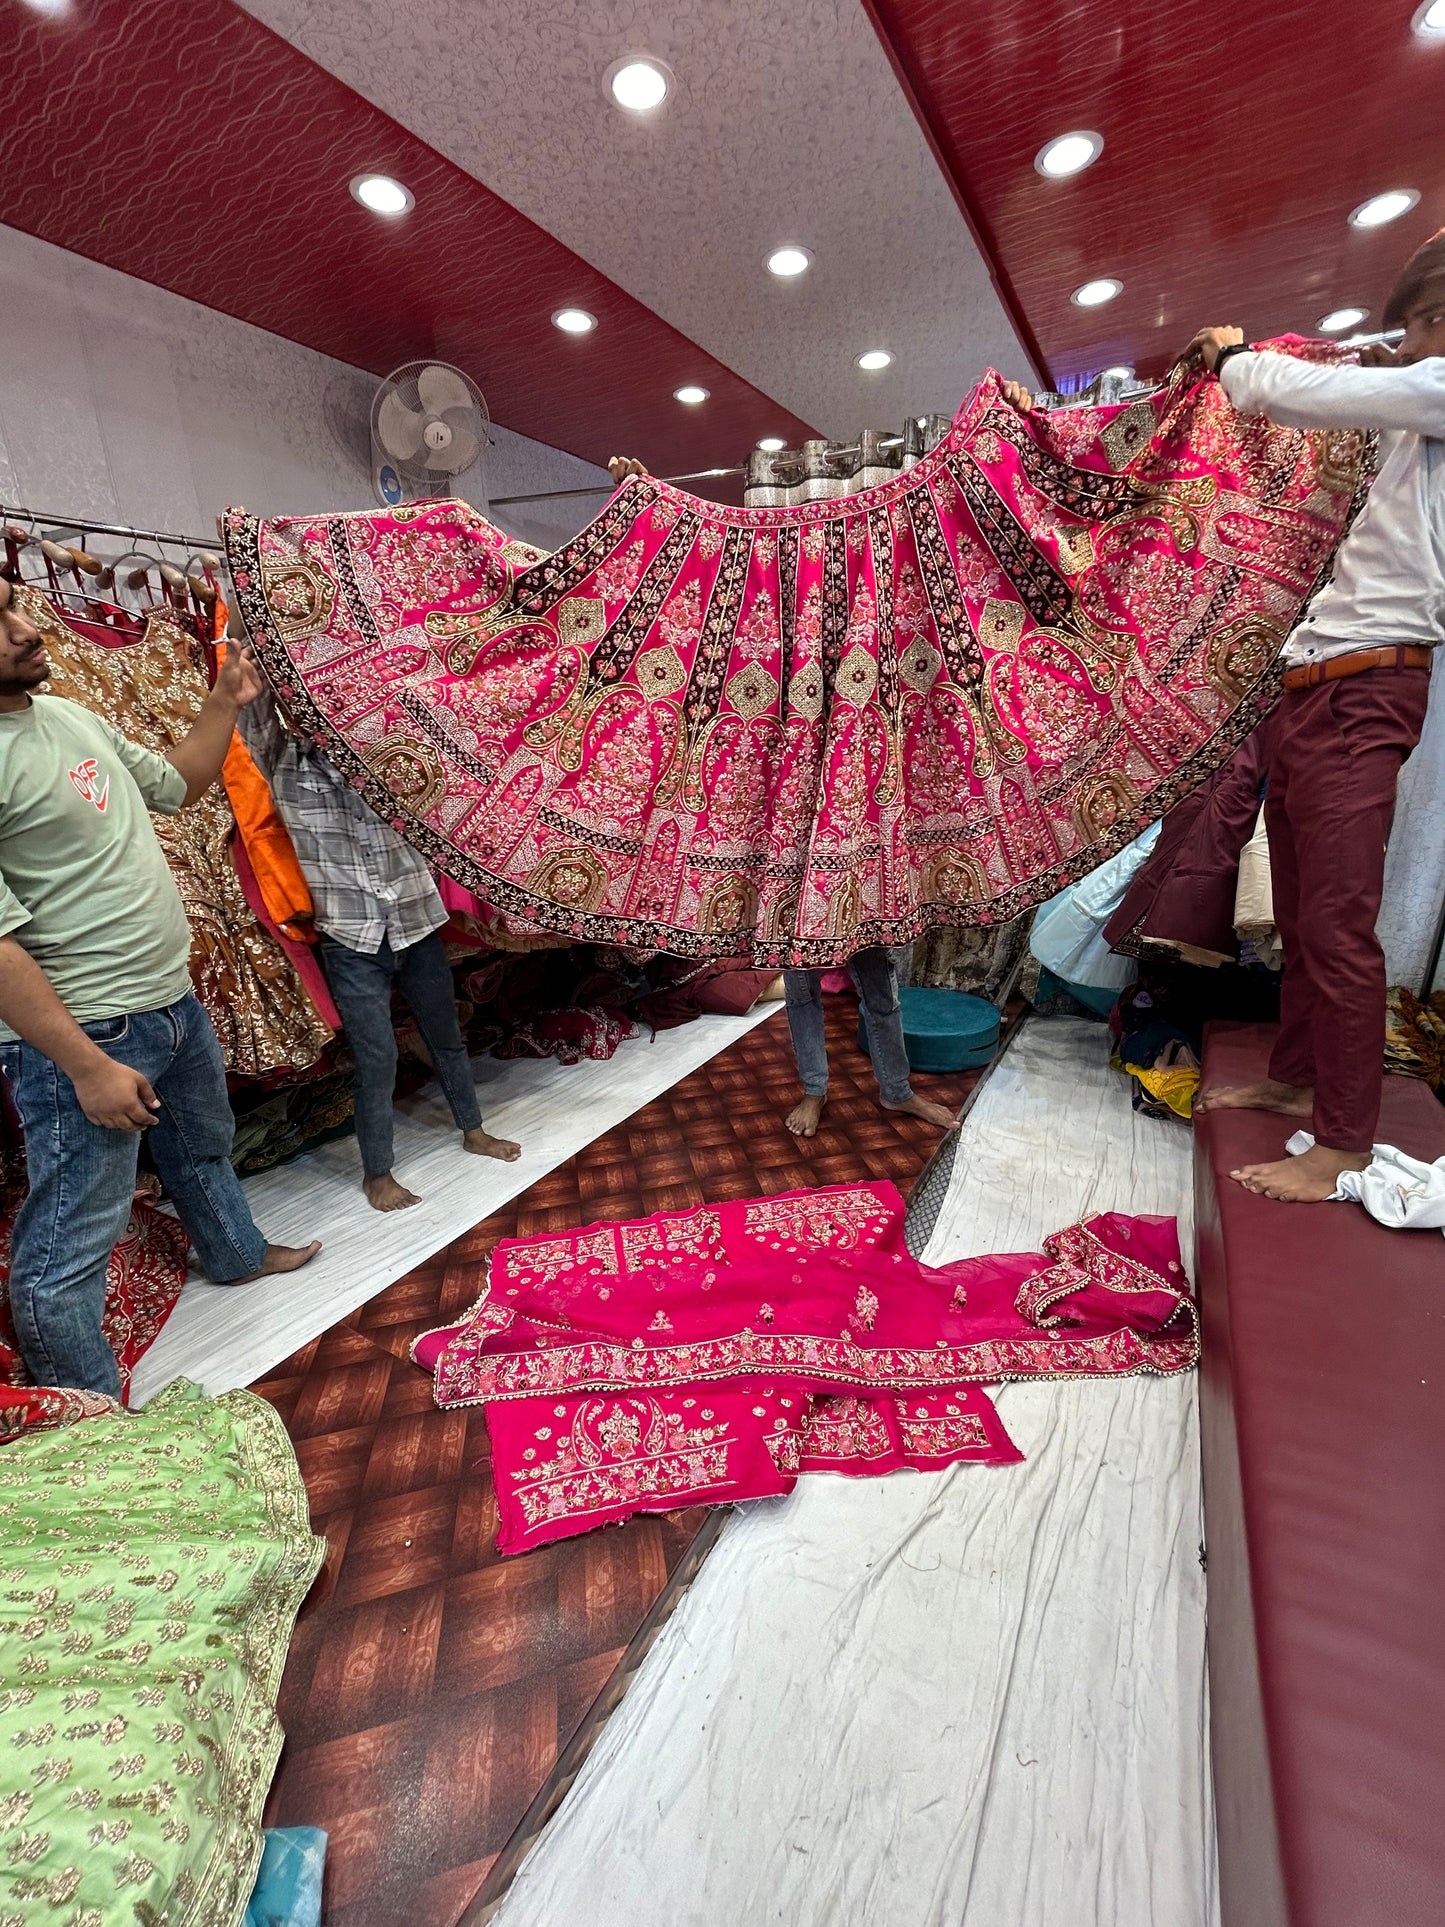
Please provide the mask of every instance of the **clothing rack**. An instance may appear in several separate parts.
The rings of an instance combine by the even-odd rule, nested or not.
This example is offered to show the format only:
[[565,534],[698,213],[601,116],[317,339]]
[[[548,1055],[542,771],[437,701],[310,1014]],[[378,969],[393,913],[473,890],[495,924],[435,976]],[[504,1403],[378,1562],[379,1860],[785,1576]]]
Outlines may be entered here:
[[36,509],[0,503],[0,521],[9,520],[84,534],[117,537],[128,541],[180,547],[189,551],[215,549],[217,537],[182,535],[161,531],[149,531]]
[[[489,498],[492,508],[536,501],[572,499],[613,492],[616,485],[610,479],[606,482],[582,487],[493,497]],[[671,485],[740,475],[745,472],[741,465],[707,469],[670,477],[657,478]]]
[[[21,583],[40,590],[53,602],[106,622],[164,606],[206,641],[211,635],[211,613],[220,597],[233,606],[226,566],[215,539],[167,531],[142,529],[18,505],[0,504],[0,568]],[[22,557],[39,555],[44,566],[44,580],[28,575]],[[101,558],[90,553],[93,537],[103,538],[108,550]],[[167,560],[166,550],[183,552],[174,560]],[[152,570],[159,578],[158,593],[151,582]],[[124,545],[118,554],[109,551],[116,541]],[[74,586],[61,579],[68,574]]]

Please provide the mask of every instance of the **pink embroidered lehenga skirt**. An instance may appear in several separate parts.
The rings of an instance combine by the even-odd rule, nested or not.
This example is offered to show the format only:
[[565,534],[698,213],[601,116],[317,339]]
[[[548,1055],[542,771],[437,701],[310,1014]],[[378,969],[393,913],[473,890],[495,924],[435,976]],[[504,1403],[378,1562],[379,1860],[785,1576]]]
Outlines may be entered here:
[[1198,1359],[1198,1327],[1172,1220],[1102,1215],[1047,1239],[1043,1254],[996,1255],[930,1269],[906,1251],[903,1201],[892,1184],[879,1182],[731,1203],[497,1245],[483,1296],[462,1321],[417,1340],[412,1356],[434,1374],[438,1405],[485,1405],[500,1516],[499,1547],[510,1554],[640,1512],[787,1493],[800,1473],[826,1469],[859,1476],[973,1460],[1000,1465],[1019,1458],[983,1385],[1010,1379],[1183,1372]]
[[[458,501],[264,521],[229,511],[226,540],[244,620],[281,701],[430,864],[501,914],[575,938],[774,966],[839,964],[867,945],[904,942],[935,926],[997,923],[1032,908],[1118,850],[1226,760],[1278,693],[1273,663],[1359,500],[1369,459],[1364,435],[1307,433],[1236,414],[1218,383],[1195,370],[1128,405],[1019,416],[987,375],[934,453],[883,486],[840,500],[779,509],[722,508],[652,479],[631,479],[558,555],[541,558]],[[1284,341],[1285,352],[1330,354],[1325,345]]]

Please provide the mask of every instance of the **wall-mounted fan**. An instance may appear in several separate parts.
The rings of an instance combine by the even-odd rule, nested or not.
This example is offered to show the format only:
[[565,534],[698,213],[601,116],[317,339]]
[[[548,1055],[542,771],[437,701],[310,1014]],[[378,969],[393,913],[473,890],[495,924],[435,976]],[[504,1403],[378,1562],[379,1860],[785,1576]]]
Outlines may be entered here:
[[[484,464],[489,442],[490,418],[483,395],[467,375],[449,364],[419,361],[402,365],[379,385],[371,410],[372,472],[377,501],[384,506],[441,495],[462,493],[483,510],[487,505]],[[457,484],[461,476],[469,478],[465,492]]]

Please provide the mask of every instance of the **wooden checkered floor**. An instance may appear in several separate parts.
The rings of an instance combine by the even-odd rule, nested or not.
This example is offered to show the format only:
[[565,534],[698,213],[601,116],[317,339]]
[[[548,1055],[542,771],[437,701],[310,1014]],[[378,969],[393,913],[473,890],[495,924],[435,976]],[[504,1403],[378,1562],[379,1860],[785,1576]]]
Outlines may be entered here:
[[[893,1178],[905,1191],[939,1140],[930,1126],[880,1110],[867,1059],[855,1048],[856,1004],[849,995],[829,997],[830,1106],[816,1139],[800,1143],[782,1124],[798,1088],[784,1018],[762,1025],[298,1353],[255,1388],[277,1406],[291,1433],[329,1558],[299,1621],[279,1699],[288,1738],[268,1809],[268,1825],[318,1825],[329,1832],[325,1927],[455,1927],[702,1524],[701,1510],[645,1517],[505,1561],[494,1551],[495,1510],[483,1414],[435,1409],[429,1377],[409,1362],[406,1348],[419,1331],[454,1320],[479,1294],[482,1259],[499,1238],[864,1178]],[[977,1075],[920,1078],[919,1090],[949,1105],[960,1103]]]

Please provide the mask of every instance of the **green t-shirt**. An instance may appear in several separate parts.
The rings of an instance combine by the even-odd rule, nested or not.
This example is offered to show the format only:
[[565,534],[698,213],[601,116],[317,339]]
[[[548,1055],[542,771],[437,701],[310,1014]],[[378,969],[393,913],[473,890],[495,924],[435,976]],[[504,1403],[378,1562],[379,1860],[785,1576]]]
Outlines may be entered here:
[[[12,936],[39,964],[70,1013],[80,1022],[165,1008],[190,991],[190,931],[180,896],[146,811],[173,814],[184,804],[186,782],[169,761],[130,741],[88,710],[58,696],[36,695],[24,710],[0,712],[0,936]],[[0,1038],[13,1041],[14,1033],[0,1023]]]

